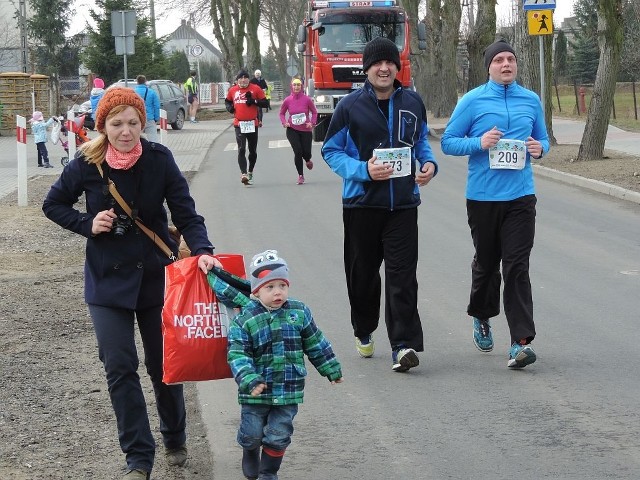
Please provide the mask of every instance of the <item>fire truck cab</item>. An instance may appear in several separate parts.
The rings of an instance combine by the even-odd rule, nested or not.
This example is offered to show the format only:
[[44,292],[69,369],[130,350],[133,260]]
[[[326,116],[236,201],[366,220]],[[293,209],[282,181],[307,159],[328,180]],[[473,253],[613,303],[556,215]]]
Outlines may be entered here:
[[[398,6],[395,0],[346,1],[333,0],[310,0],[308,15],[298,30],[297,41],[297,51],[303,53],[306,93],[314,100],[318,113],[318,122],[312,135],[315,141],[323,141],[332,115],[339,100],[365,83],[366,75],[362,68],[362,57],[365,44],[378,36],[386,37],[395,43],[399,50],[402,66],[397,77],[404,87],[413,88],[410,59],[410,25],[405,10]],[[419,50],[426,50],[426,28],[424,23],[418,23]]]

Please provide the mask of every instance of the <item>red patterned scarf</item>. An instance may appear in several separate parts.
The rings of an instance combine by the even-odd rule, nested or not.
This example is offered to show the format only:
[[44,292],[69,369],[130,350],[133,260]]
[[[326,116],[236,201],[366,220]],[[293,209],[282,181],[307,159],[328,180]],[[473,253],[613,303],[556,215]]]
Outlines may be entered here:
[[106,161],[109,166],[114,169],[127,170],[131,168],[135,164],[142,154],[142,147],[141,142],[138,142],[136,146],[130,151],[126,153],[118,151],[110,144],[108,146],[105,158]]

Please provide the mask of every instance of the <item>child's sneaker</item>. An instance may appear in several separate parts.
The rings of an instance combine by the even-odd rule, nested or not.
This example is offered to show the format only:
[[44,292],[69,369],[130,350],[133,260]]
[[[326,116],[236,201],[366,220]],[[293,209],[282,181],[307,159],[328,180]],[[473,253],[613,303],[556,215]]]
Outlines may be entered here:
[[357,350],[360,356],[364,358],[369,358],[373,356],[374,352],[374,342],[371,334],[367,336],[358,338],[357,336],[355,340]]
[[508,368],[520,369],[535,362],[537,358],[535,353],[529,344],[525,345],[522,345],[518,343],[514,343],[511,347],[509,353]]
[[394,349],[392,353],[392,363],[393,361],[392,369],[397,372],[404,372],[419,365],[419,359],[415,350],[410,348],[399,348],[398,350]]
[[483,352],[488,352],[492,351],[494,344],[490,324],[488,320],[481,320],[474,317],[473,320],[473,340],[475,345],[477,349]]

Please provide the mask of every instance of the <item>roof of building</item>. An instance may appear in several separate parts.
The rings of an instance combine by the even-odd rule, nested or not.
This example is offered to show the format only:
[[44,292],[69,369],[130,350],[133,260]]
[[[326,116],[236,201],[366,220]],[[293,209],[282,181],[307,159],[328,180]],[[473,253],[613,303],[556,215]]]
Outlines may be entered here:
[[218,58],[222,59],[223,57],[222,52],[203,36],[197,32],[197,30],[191,27],[190,23],[183,19],[180,26],[173,32],[167,36],[171,40],[193,40],[199,44],[204,48],[214,53]]

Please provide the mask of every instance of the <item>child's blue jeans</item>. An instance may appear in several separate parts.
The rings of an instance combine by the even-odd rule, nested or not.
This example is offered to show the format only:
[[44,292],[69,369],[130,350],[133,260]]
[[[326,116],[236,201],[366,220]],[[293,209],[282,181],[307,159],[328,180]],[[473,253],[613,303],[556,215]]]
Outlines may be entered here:
[[264,445],[275,450],[282,451],[286,449],[291,442],[291,436],[293,432],[293,420],[298,411],[298,404],[277,406],[269,405],[244,404],[241,407],[241,421],[237,436],[237,441],[243,448],[252,450]]

